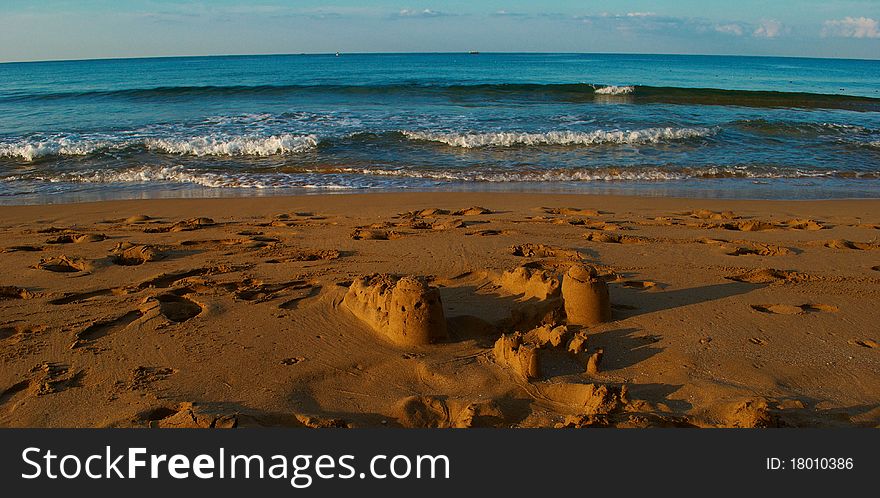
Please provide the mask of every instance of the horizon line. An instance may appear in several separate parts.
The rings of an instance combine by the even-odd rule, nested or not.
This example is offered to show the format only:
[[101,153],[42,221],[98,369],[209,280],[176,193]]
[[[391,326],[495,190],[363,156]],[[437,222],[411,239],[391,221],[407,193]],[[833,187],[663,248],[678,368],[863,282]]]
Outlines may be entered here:
[[346,52],[340,51],[332,52],[288,52],[223,54],[130,56],[108,57],[43,59],[0,61],[0,65],[11,64],[24,64],[113,61],[167,59],[245,57],[319,56],[352,55],[448,55],[452,54],[469,55],[616,55],[651,56],[722,57],[798,59],[825,60],[844,60],[876,62],[880,61],[880,57],[871,59],[847,57],[823,57],[784,55],[706,53],[642,52],[559,52],[537,51],[464,51],[394,52],[362,52],[358,51]]

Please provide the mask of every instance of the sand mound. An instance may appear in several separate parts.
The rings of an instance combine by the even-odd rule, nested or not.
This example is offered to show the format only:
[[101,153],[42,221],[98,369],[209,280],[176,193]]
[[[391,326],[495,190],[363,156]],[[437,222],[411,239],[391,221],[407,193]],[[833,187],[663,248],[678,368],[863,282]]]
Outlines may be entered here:
[[387,338],[400,345],[423,345],[447,338],[447,326],[440,296],[436,288],[429,287],[424,281],[415,277],[398,278],[387,275],[374,275],[356,279],[351,285],[343,300],[343,304],[360,319]]
[[493,214],[493,211],[482,207],[476,206],[468,208],[459,210],[452,213],[453,215],[458,216],[473,216],[478,215]]
[[794,220],[789,220],[786,224],[788,228],[798,230],[802,230],[813,231],[825,229],[827,228],[823,223],[815,220],[809,219],[792,219]]
[[607,283],[597,275],[596,268],[578,265],[570,268],[563,278],[562,293],[567,320],[570,325],[583,325],[588,326],[593,325],[611,320],[611,309]]
[[133,215],[123,221],[128,224],[136,224],[143,223],[154,219],[149,216],[141,214],[142,215]]
[[719,212],[704,209],[696,210],[683,214],[694,218],[708,220],[729,220],[739,218],[731,211],[725,211]]
[[600,364],[602,360],[604,354],[604,350],[600,349],[595,352],[588,358],[586,372],[591,375],[595,375],[599,373],[600,369]]
[[591,415],[608,414],[619,410],[628,403],[626,386],[622,385],[618,387],[599,384],[587,384],[559,383],[538,385],[538,389],[541,397],[560,407],[564,411],[579,415]]
[[560,287],[558,279],[549,272],[545,270],[524,265],[505,272],[498,279],[498,284],[506,291],[515,295],[522,295],[524,299],[528,299],[535,298],[540,300],[544,300],[559,295]]
[[584,332],[579,332],[574,334],[568,342],[566,348],[568,352],[574,355],[579,355],[585,351],[587,346],[587,336]]
[[568,340],[569,332],[566,326],[562,325],[557,326],[551,325],[542,325],[530,331],[524,335],[524,341],[537,344],[540,347],[550,346],[553,347],[559,347]]
[[724,427],[745,428],[760,428],[775,427],[779,426],[779,420],[771,413],[768,400],[760,397],[740,399],[720,404],[714,407],[712,415],[720,426]]

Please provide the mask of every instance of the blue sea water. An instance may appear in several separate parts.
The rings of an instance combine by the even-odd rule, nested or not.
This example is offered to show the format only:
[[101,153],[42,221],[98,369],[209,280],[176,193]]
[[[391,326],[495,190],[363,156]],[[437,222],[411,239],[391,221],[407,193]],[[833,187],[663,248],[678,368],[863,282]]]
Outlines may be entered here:
[[575,54],[333,54],[305,55],[167,58],[0,64],[0,204],[172,196],[256,195],[308,192],[390,190],[517,190],[755,198],[801,198],[880,197],[880,61],[753,57]]

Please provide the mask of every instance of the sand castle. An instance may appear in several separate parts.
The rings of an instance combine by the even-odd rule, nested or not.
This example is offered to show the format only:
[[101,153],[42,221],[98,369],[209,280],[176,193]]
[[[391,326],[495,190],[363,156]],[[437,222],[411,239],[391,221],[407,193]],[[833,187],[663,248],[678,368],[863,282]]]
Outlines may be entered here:
[[604,322],[611,321],[611,310],[607,283],[598,277],[595,268],[576,264],[564,275],[562,283],[562,293],[568,325],[576,325],[589,326]]
[[447,338],[447,326],[439,293],[436,288],[429,287],[423,280],[410,276],[399,278],[387,275],[374,275],[357,278],[351,285],[343,300],[343,304],[359,318],[391,341],[399,345],[423,345]]
[[526,380],[537,378],[540,374],[540,367],[538,355],[539,346],[532,343],[526,343],[521,332],[509,335],[502,335],[496,342],[493,349],[493,352],[497,362],[501,365],[509,368],[515,373]]

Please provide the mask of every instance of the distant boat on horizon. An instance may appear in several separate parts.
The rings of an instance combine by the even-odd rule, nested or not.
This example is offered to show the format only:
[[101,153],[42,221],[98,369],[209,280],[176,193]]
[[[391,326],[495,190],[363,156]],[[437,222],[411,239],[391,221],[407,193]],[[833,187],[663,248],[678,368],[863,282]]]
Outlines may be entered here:
[[468,54],[471,55],[476,55],[481,53],[478,51],[469,51]]

